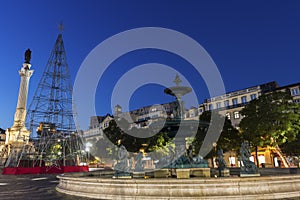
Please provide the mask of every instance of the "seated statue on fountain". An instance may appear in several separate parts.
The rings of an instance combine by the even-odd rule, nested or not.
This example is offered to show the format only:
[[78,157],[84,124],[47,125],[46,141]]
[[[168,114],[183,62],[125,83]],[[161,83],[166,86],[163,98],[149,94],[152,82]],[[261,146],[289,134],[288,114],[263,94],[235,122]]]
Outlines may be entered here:
[[208,166],[208,165],[207,161],[203,159],[203,157],[199,154],[198,154],[195,156],[193,156],[193,147],[191,144],[187,150],[187,155],[189,159],[189,161],[192,167],[195,168],[200,168],[198,167],[203,168],[201,167],[207,168]]
[[114,167],[114,169],[116,173],[117,176],[123,176],[121,175],[128,176],[131,169],[132,165],[132,160],[127,158],[128,154],[127,150],[126,149],[123,145],[121,145],[118,151],[118,159],[117,163]]
[[[199,154],[197,154],[194,158],[193,155],[191,152],[192,160],[191,158],[192,162],[192,164],[191,162],[193,168],[208,168],[208,162]],[[190,151],[192,152],[192,146],[190,146],[189,149],[191,149]]]
[[[157,165],[157,168],[178,168],[176,169],[185,168],[208,168],[208,164],[206,160],[205,161],[201,155],[199,155],[193,156],[193,147],[191,146],[186,150],[184,145],[177,147],[177,149],[176,154],[173,151],[171,146],[169,146],[169,154],[166,156],[162,157],[159,161]],[[180,155],[180,156],[176,159],[176,155]]]
[[241,174],[257,174],[258,172],[258,170],[254,162],[250,161],[251,154],[249,144],[248,142],[243,142],[240,149],[240,154],[239,159],[241,162]]
[[176,161],[175,160],[174,168],[191,168],[191,164],[192,164],[190,159],[188,155],[187,156],[187,152],[184,145],[182,145],[177,148],[177,155],[180,155]]
[[136,159],[135,170],[133,171],[138,172],[143,172],[144,170],[144,166],[142,158],[143,160],[143,153],[141,152],[140,151],[136,157]]
[[216,157],[215,161],[218,167],[219,176],[222,177],[226,177],[224,176],[228,177],[230,176],[230,172],[224,159],[223,150],[224,149],[219,149],[217,152],[217,159]]
[[226,163],[224,159],[223,150],[221,149],[220,148],[217,152],[217,158],[215,160],[218,167],[219,172],[220,171],[226,169],[227,167]]
[[[178,153],[182,154],[174,163],[172,166],[172,168],[178,168],[176,169],[185,168],[207,168],[208,166],[207,160],[206,162],[201,155],[193,156],[193,147],[190,145],[188,149],[183,149],[185,148],[184,146],[180,146],[178,149]],[[183,154],[181,153],[184,152]]]

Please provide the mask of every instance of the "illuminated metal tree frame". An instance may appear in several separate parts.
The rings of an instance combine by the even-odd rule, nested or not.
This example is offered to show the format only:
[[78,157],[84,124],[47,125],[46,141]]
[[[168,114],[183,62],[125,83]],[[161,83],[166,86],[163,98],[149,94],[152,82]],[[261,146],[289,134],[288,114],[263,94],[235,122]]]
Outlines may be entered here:
[[74,166],[84,159],[83,147],[80,135],[76,132],[72,108],[72,88],[70,82],[70,75],[66,58],[66,54],[62,37],[62,34],[59,34],[51,54],[44,72],[27,113],[26,122],[26,126],[31,132],[31,136],[33,139],[35,151],[35,155],[28,154],[27,157],[33,158],[33,162],[29,164],[35,166],[52,166],[56,167],[65,166]]

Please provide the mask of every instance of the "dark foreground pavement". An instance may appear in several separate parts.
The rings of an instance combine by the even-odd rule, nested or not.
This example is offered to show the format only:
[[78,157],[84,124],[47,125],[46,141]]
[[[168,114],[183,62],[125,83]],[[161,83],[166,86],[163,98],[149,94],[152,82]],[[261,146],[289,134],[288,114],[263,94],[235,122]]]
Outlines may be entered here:
[[59,180],[56,177],[56,175],[40,174],[42,175],[0,175],[0,199],[3,200],[60,200],[64,199],[69,200],[77,200],[82,199],[87,200],[90,198],[85,198],[68,195],[62,194],[56,191],[55,188],[58,184]]

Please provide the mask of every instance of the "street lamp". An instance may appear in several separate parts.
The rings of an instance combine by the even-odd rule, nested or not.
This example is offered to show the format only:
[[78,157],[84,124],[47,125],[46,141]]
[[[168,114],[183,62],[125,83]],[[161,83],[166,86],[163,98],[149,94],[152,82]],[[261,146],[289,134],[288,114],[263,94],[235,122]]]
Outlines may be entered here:
[[215,142],[213,142],[212,145],[214,148],[214,152],[212,156],[212,160],[213,168],[215,167],[214,162],[213,156],[216,156],[217,152],[217,143]]

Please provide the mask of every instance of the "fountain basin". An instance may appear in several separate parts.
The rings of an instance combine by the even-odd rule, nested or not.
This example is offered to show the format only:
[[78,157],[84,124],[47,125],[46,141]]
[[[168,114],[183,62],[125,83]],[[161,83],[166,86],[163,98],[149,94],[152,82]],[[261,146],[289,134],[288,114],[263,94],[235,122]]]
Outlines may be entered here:
[[77,177],[70,174],[57,176],[60,180],[59,185],[56,187],[57,191],[71,195],[100,199],[165,199],[239,199],[276,199],[300,197],[300,175],[269,176],[263,177],[251,177],[247,178],[235,177],[211,178],[193,178],[187,179],[165,178],[133,179],[114,179],[106,177]]

